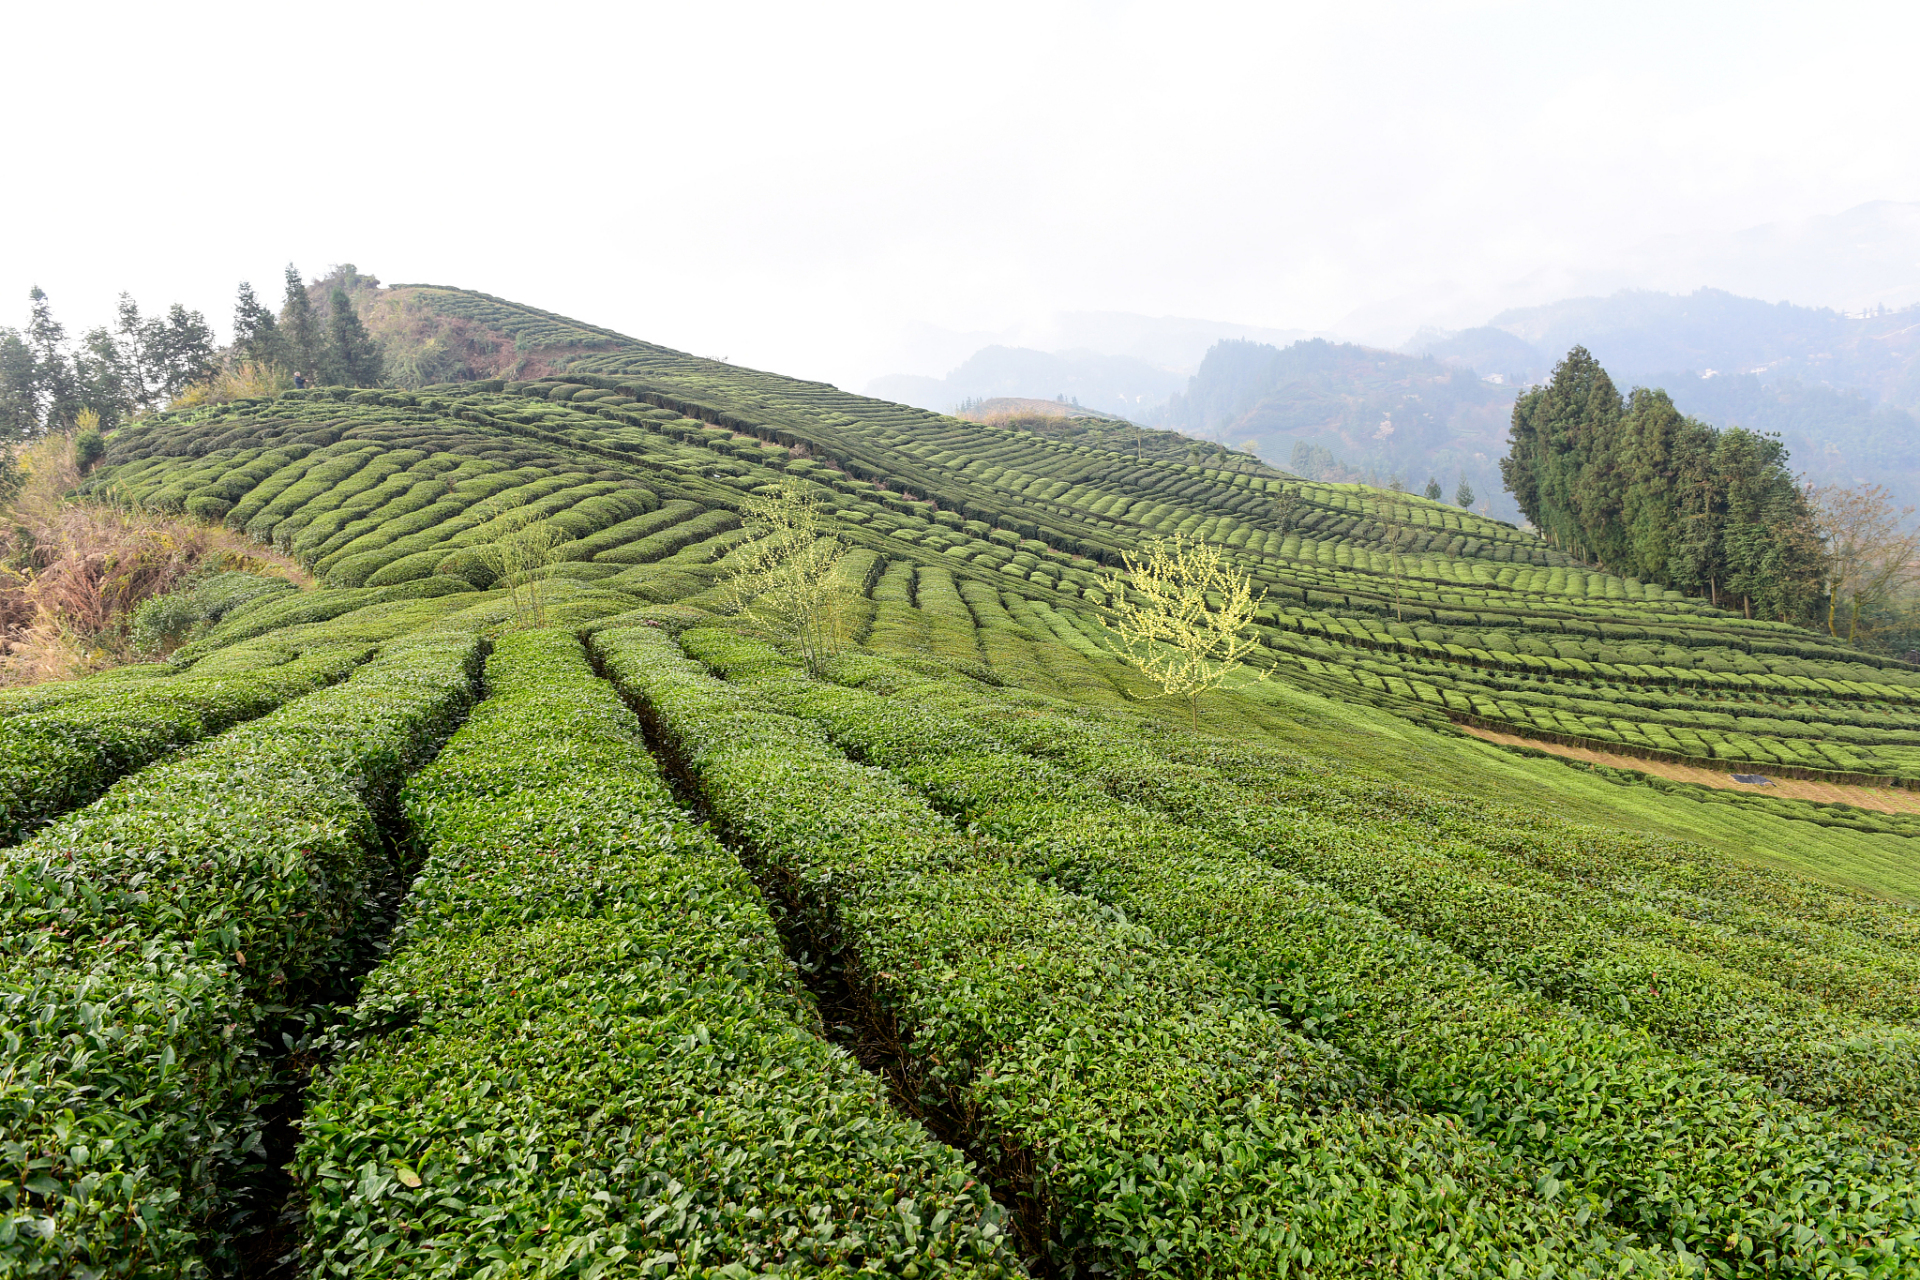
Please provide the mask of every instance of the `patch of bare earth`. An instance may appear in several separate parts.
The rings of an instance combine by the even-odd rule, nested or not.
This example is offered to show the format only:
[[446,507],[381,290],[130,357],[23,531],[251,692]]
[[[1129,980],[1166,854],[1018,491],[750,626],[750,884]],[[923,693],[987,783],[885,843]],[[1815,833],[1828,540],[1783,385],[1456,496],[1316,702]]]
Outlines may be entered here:
[[1762,786],[1735,782],[1730,773],[1549,742],[1458,723],[1459,730],[1495,744],[1528,748],[1559,756],[1644,773],[1674,781],[1740,792],[1847,805],[1880,812],[1920,814],[1920,792],[1900,788],[1835,784],[1769,775],[1770,785]]

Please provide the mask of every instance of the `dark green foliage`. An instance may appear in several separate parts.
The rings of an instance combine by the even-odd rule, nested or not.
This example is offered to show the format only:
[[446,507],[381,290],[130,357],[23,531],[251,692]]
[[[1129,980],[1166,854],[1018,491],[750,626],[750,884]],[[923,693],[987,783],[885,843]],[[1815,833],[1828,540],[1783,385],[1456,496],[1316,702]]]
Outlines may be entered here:
[[1577,346],[1556,369],[1551,383],[1522,397],[1513,410],[1509,455],[1501,461],[1503,477],[1523,512],[1555,545],[1623,573],[1688,591],[1738,599],[1747,614],[1794,622],[1812,616],[1826,565],[1806,499],[1787,470],[1785,451],[1777,440],[1735,427],[1720,431],[1680,415],[1664,392],[1637,389],[1624,401],[1594,357]]
[[318,381],[319,371],[326,356],[324,335],[303,278],[294,265],[289,262],[284,273],[285,296],[279,322],[279,328],[294,371],[310,382]]
[[326,336],[318,362],[318,373],[321,383],[352,387],[374,387],[381,381],[381,355],[378,347],[366,330],[346,290],[335,288],[331,295]]
[[273,313],[259,302],[250,283],[242,281],[239,286],[235,305],[233,349],[244,360],[285,366],[289,363],[287,345],[281,334]]
[[[1046,1248],[1056,1265],[1097,1265],[1109,1271],[1206,1275],[1272,1271],[1312,1259],[1332,1269],[1400,1269],[1412,1274],[1499,1275],[1554,1263],[1575,1275],[1662,1264],[1534,1193],[1522,1172],[1447,1125],[1380,1106],[1371,1083],[1322,1045],[1285,1031],[1225,973],[1215,975],[1129,918],[1029,876],[997,845],[960,832],[913,795],[823,746],[815,731],[701,675],[657,628],[599,631],[593,644],[621,687],[641,699],[683,756],[714,813],[790,893],[810,934],[841,949],[838,961],[893,1039],[907,1046],[909,1093],[957,1120],[976,1148],[999,1156],[993,1175],[1031,1207],[1026,1246]],[[1402,1159],[1449,1172],[1444,1181],[1407,1183],[1394,1173]]]
[[[1072,886],[1250,983],[1303,1030],[1328,1038],[1426,1109],[1454,1113],[1467,1127],[1549,1169],[1578,1199],[1588,1196],[1624,1228],[1683,1245],[1725,1275],[1824,1275],[1835,1251],[1861,1266],[1899,1269],[1920,1259],[1920,1175],[1909,1158],[1782,1100],[1747,1079],[1659,1049],[1647,1037],[1527,999],[1447,951],[1192,827],[1196,788],[1201,812],[1228,823],[1246,800],[1208,787],[1205,776],[1177,768],[1139,770],[1142,752],[1061,749],[1058,732],[1032,735],[1055,758],[1174,805],[1181,821],[1162,821],[1006,750],[993,736],[927,709],[923,688],[900,702],[809,685],[776,667],[762,694],[808,716],[864,759],[894,769],[1032,873]],[[728,639],[688,633],[737,679],[767,672],[766,658]]]
[[188,674],[167,679],[103,683],[99,695],[36,713],[15,716],[0,724],[0,840],[11,843],[46,819],[95,797],[116,779],[182,746],[274,709],[283,702],[345,677],[370,652],[365,644],[317,646],[294,661],[244,676],[201,678]]

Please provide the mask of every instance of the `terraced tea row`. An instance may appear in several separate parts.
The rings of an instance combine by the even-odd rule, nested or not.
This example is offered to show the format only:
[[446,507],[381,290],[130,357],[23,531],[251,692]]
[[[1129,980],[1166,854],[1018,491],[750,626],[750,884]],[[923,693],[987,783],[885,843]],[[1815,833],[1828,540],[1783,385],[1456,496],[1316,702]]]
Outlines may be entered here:
[[746,846],[818,948],[833,956],[864,1004],[872,1036],[892,1047],[897,1096],[923,1107],[986,1161],[989,1174],[1022,1207],[1025,1244],[1054,1263],[1133,1273],[1240,1274],[1308,1266],[1339,1272],[1380,1266],[1425,1274],[1492,1275],[1556,1265],[1566,1274],[1665,1273],[1674,1265],[1589,1224],[1579,1207],[1539,1194],[1528,1171],[1446,1123],[1396,1110],[1346,1058],[1283,1028],[1237,979],[1167,945],[1168,939],[1028,873],[894,783],[853,764],[804,724],[706,676],[659,628],[601,631],[593,641],[619,685],[644,703],[724,827]]
[[99,800],[0,856],[0,918],[6,925],[0,1108],[10,1155],[0,1176],[0,1255],[20,1274],[144,1275],[195,1271],[214,1258],[249,1215],[273,1215],[277,1204],[248,1204],[242,1191],[262,1160],[262,1134],[284,1091],[271,1049],[348,975],[395,886],[379,823],[402,776],[429,755],[470,703],[481,650],[473,635],[394,640],[338,688],[313,694],[122,781]]
[[[1194,771],[1162,768],[1160,778],[1133,776],[1110,752],[1091,767],[1097,777],[1118,775],[1163,798],[1182,821],[1163,821],[1013,753],[976,729],[926,710],[924,685],[900,702],[800,681],[767,653],[718,632],[688,632],[688,646],[782,708],[808,717],[865,760],[894,769],[980,836],[995,839],[994,855],[1104,903],[1248,984],[1294,1023],[1354,1055],[1395,1089],[1554,1172],[1552,1181],[1629,1229],[1678,1243],[1734,1274],[1822,1274],[1836,1251],[1869,1268],[1910,1267],[1920,1246],[1912,1225],[1920,1183],[1902,1148],[1818,1113],[1800,1110],[1744,1077],[1659,1048],[1646,1036],[1531,1001],[1436,944],[1406,933],[1293,875],[1256,819],[1247,828],[1257,859],[1193,826],[1190,809]],[[1853,1087],[1866,1084],[1875,1121],[1903,1134],[1912,1126],[1910,1072],[1892,1071],[1871,1082],[1880,1065],[1869,1052],[1848,1064],[1845,1045],[1795,1044],[1805,1057],[1772,1065],[1805,1075],[1822,1102],[1854,1102]],[[1516,919],[1504,948],[1453,930],[1512,977],[1552,990],[1549,956],[1518,956],[1526,925]],[[1754,995],[1754,987],[1721,977],[1721,1004]],[[1599,977],[1625,978],[1626,951],[1594,966]],[[1488,895],[1479,925],[1500,929],[1502,899]],[[1449,922],[1438,894],[1420,923]],[[1233,813],[1234,795],[1212,795],[1211,812]],[[1908,1032],[1885,1030],[1887,1046],[1907,1045]],[[1337,881],[1337,861],[1307,859]],[[1659,1024],[1646,1007],[1633,1023]],[[1680,1000],[1713,995],[1698,985]]]
[[594,673],[571,633],[531,631],[503,639],[487,662],[488,699],[402,797],[425,862],[402,911],[394,954],[370,977],[346,1036],[351,1045],[314,1092],[295,1169],[306,1198],[307,1260],[315,1275],[472,1275],[505,1268],[558,1276],[613,1265],[639,1275],[725,1267],[807,1274],[1005,1274],[1012,1266],[997,1210],[960,1157],[890,1111],[878,1084],[822,1040],[758,894],[736,860],[679,809],[653,765],[633,715]]

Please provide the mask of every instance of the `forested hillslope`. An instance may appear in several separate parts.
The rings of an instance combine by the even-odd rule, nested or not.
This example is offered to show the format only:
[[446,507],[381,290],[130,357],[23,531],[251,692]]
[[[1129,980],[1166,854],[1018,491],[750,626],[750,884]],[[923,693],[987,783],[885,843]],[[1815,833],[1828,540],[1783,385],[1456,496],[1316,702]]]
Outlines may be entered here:
[[[1920,1269],[1920,866],[1912,811],[1670,781],[1627,765],[1755,772],[1865,798],[1920,788],[1920,676],[1905,666],[1579,565],[1515,527],[1407,494],[1298,480],[1234,455],[1130,456],[1124,435],[1063,438],[943,416],[685,354],[473,292],[411,285],[407,295],[541,358],[556,376],[398,391],[318,389],[143,418],[115,432],[86,495],[223,522],[300,560],[321,586],[263,593],[227,609],[167,664],[0,695],[5,937],[0,1258],[26,1274],[270,1274],[284,1255],[316,1275],[995,1275],[1902,1276]],[[1217,544],[1265,591],[1249,666],[1201,703],[1199,733],[1108,652],[1103,572],[1158,534]],[[851,649],[818,677],[729,617],[723,601],[749,497],[791,477],[825,495],[855,593]],[[533,520],[554,533],[539,627],[493,549]],[[1602,755],[1598,769],[1490,744],[1476,732]]]

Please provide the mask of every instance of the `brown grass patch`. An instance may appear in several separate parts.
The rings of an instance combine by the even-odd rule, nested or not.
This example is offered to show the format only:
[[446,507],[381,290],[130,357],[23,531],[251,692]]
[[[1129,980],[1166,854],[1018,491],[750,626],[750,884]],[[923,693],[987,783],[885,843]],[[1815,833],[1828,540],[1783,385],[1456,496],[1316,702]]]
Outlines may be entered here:
[[0,515],[0,685],[17,685],[74,677],[130,661],[125,624],[135,607],[201,571],[244,570],[284,577],[302,586],[312,586],[311,577],[294,561],[232,531],[187,518],[125,510],[106,503],[74,500],[68,496],[79,479],[70,438],[52,437],[24,448],[17,456],[27,480]]

